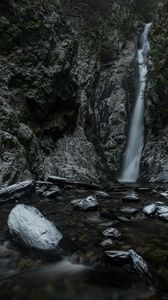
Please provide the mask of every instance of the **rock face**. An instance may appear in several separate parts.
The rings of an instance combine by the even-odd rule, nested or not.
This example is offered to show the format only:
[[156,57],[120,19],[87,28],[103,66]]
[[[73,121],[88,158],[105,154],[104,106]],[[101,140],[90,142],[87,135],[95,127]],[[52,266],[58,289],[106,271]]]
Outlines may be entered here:
[[107,0],[103,1],[97,0],[88,1],[76,0],[63,1],[53,0],[40,0],[36,2],[23,0],[19,1],[7,0],[2,0],[0,4],[0,68],[1,72],[0,85],[0,143],[1,147],[0,166],[0,186],[31,178],[35,179],[46,180],[49,174],[62,177],[67,177],[86,182],[99,182],[100,178],[106,180],[108,175],[111,179],[119,175],[121,155],[125,146],[128,121],[131,109],[131,96],[135,91],[134,86],[130,87],[131,64],[136,46],[136,30],[142,22],[139,18],[139,10],[134,8],[131,0],[128,7],[126,2]]
[[146,100],[146,114],[145,118],[146,126],[146,134],[145,145],[142,158],[141,169],[142,178],[152,181],[162,181],[160,182],[168,181],[168,142],[167,144],[168,136],[168,103],[167,105],[168,85],[168,48],[168,1],[160,1],[160,5],[153,22],[152,29],[150,36],[150,44],[151,46],[149,62],[149,73],[148,88]]
[[32,248],[40,250],[49,251],[55,250],[63,236],[62,235],[51,222],[46,219],[40,212],[40,211],[33,207],[24,205],[23,204],[19,204],[12,210],[8,218],[8,225],[10,233],[12,237],[16,242],[21,244],[28,248]]
[[[43,180],[47,178],[48,174],[76,179],[91,182],[98,182],[102,172],[100,171],[103,165],[109,169],[117,172],[121,153],[125,142],[125,127],[127,119],[126,112],[126,89],[122,83],[134,52],[134,42],[126,43],[125,33],[121,30],[125,9],[121,13],[121,25],[113,22],[116,17],[115,13],[121,9],[120,4],[116,1],[112,2],[107,0],[102,3],[98,1],[75,1],[41,0],[36,3],[23,0],[18,2],[2,0],[0,4],[0,67],[1,71],[0,86],[0,141],[2,154],[0,160],[0,185],[13,183],[17,181],[33,178],[37,178]],[[114,148],[120,144],[118,151]],[[100,147],[97,147],[99,141]]]

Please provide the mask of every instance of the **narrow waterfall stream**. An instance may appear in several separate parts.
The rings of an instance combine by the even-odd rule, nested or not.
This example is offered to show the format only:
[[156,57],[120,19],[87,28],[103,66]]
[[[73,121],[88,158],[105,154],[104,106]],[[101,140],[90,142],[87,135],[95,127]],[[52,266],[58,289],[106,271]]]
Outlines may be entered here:
[[119,179],[120,182],[136,182],[139,176],[139,171],[141,156],[143,148],[144,136],[144,96],[146,84],[147,76],[147,70],[146,61],[149,49],[148,35],[151,25],[151,23],[146,24],[142,33],[140,37],[140,46],[137,52],[137,57],[139,72],[139,86],[132,118],[129,132],[128,136],[128,140],[124,156],[122,171],[121,175]]

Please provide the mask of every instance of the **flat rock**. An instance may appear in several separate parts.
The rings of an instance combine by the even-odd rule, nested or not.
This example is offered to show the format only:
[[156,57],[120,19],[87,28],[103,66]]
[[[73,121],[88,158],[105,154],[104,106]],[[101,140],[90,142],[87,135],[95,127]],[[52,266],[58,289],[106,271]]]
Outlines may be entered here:
[[138,209],[131,207],[122,207],[120,211],[123,213],[129,214],[133,214],[139,211],[138,210]]
[[106,237],[110,237],[117,238],[121,236],[121,234],[118,230],[118,229],[112,227],[108,228],[101,233]]
[[128,251],[112,250],[108,250],[110,251],[106,251],[104,252],[105,258],[106,260],[119,265],[122,265],[130,262],[130,255]]
[[101,199],[108,199],[112,197],[107,193],[103,191],[97,191],[96,193],[96,197],[100,198]]
[[151,190],[149,187],[138,187],[134,190],[137,192],[143,193],[148,192]]
[[9,215],[8,220],[8,225],[11,236],[17,243],[20,243],[27,247],[42,250],[55,250],[59,243],[63,237],[61,233],[57,230],[55,226],[41,214],[41,212],[34,207],[20,204],[13,208]]
[[118,221],[125,223],[128,223],[133,221],[129,218],[124,216],[118,216]]
[[140,201],[140,200],[138,196],[136,193],[132,192],[133,193],[130,193],[126,195],[122,198],[123,201],[128,202],[136,202]]
[[96,210],[98,208],[99,204],[97,200],[94,196],[89,196],[86,198],[82,199],[72,200],[71,203],[74,207],[74,208],[86,211],[91,210]]
[[16,195],[27,193],[27,191],[31,191],[34,190],[34,184],[32,180],[29,180],[21,182],[20,183],[9,186],[0,190],[0,202],[4,202],[10,200],[7,198],[14,198],[15,194]]

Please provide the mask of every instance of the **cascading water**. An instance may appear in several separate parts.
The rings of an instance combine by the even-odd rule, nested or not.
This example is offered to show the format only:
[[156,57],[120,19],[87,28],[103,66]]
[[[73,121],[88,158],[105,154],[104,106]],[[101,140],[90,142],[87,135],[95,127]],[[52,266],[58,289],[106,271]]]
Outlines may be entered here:
[[140,47],[137,51],[137,57],[139,72],[139,87],[132,118],[130,126],[130,132],[129,130],[128,140],[126,148],[124,155],[124,159],[122,171],[121,175],[119,179],[118,178],[119,182],[136,182],[139,176],[139,171],[141,156],[143,148],[144,138],[144,96],[146,84],[147,76],[147,71],[146,60],[149,49],[148,35],[151,25],[151,23],[146,24],[142,33],[140,37]]

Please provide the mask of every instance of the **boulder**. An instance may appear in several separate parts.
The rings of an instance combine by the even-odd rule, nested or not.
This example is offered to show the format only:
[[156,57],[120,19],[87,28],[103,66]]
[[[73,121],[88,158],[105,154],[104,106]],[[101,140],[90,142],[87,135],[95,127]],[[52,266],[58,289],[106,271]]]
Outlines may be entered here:
[[59,242],[62,240],[63,236],[52,223],[43,216],[39,210],[34,207],[25,205],[23,204],[19,204],[13,208],[9,215],[8,220],[8,225],[10,234],[13,239],[18,243],[28,248],[32,248],[45,251],[51,251],[55,250],[58,246]]

